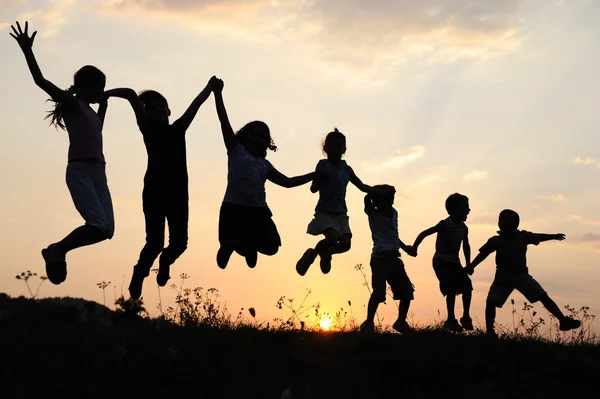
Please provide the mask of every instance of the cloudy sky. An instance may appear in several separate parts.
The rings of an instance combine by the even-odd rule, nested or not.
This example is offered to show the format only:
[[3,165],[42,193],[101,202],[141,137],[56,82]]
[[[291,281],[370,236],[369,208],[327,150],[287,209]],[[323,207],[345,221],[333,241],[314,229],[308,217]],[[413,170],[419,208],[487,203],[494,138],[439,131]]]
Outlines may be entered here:
[[[49,127],[43,118],[49,107],[44,93],[34,85],[17,43],[8,35],[11,22],[28,20],[37,34],[34,50],[44,75],[60,87],[69,87],[76,69],[91,63],[107,73],[107,87],[153,88],[166,96],[176,119],[214,74],[225,80],[224,96],[234,129],[256,118],[268,122],[279,151],[267,157],[283,174],[306,174],[321,159],[320,142],[335,126],[347,135],[347,161],[366,184],[394,184],[402,240],[411,243],[419,232],[445,218],[444,199],[453,192],[461,192],[471,198],[470,239],[474,253],[494,233],[498,213],[506,207],[520,212],[524,230],[567,234],[567,241],[545,243],[528,251],[530,271],[560,305],[600,307],[598,261],[600,254],[600,148],[597,144],[600,55],[600,3],[595,0],[395,0],[113,0],[1,0],[0,7],[1,96],[0,101],[0,176],[3,186],[0,204],[2,210],[0,291],[15,295],[26,294],[26,287],[13,276],[26,270],[44,273],[40,250],[81,223],[64,182],[68,141],[65,133]],[[173,268],[172,276],[187,272],[186,286],[216,287],[232,311],[253,306],[262,320],[279,315],[275,302],[282,295],[300,300],[310,288],[309,303],[320,302],[324,310],[333,313],[351,301],[353,315],[362,320],[369,295],[354,264],[368,265],[372,242],[362,206],[362,193],[349,186],[347,199],[354,238],[351,252],[334,257],[332,273],[325,276],[314,266],[304,278],[295,274],[295,262],[318,238],[304,234],[318,198],[305,187],[285,189],[267,183],[267,197],[284,244],[277,256],[260,258],[255,270],[248,269],[242,258],[234,257],[225,271],[216,267],[218,212],[226,184],[226,156],[212,97],[202,107],[188,133],[188,163],[190,179],[190,247]],[[145,148],[127,102],[111,99],[104,131],[108,178],[115,205],[116,233],[112,240],[69,253],[69,278],[62,286],[43,285],[41,296],[78,296],[102,302],[96,282],[109,281],[108,298],[124,293],[145,237],[140,195],[146,163]],[[445,316],[445,308],[431,265],[434,237],[423,242],[418,259],[405,256],[406,269],[415,286],[414,321],[426,323]],[[473,315],[482,323],[485,297],[495,270],[492,257],[479,267],[474,277]],[[156,285],[149,279],[144,295],[148,308],[155,313],[158,297]],[[395,317],[395,306],[389,303],[379,311],[387,320]],[[510,324],[510,304],[499,312],[499,321]],[[173,290],[161,290],[163,302],[172,305]],[[512,297],[520,304],[525,299],[516,292]]]

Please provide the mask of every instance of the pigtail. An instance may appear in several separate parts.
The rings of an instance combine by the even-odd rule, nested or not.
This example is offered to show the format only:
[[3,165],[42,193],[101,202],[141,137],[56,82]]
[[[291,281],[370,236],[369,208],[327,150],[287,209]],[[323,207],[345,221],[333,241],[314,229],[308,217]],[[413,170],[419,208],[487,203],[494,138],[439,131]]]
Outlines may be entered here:
[[[65,131],[66,129],[63,118],[64,108],[64,104],[51,99],[46,100],[54,103],[54,108],[46,113],[48,113],[44,119],[50,119],[50,125],[54,125],[56,129],[60,128]],[[71,85],[66,91],[72,94],[76,93],[75,85]]]

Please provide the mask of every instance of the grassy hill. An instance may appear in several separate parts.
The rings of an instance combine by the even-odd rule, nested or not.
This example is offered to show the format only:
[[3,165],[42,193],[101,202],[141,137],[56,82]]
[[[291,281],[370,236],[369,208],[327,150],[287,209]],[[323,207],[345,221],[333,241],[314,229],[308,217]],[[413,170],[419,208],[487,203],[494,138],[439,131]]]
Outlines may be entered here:
[[593,398],[600,393],[600,346],[593,344],[566,345],[521,337],[493,340],[477,332],[469,335],[448,333],[437,328],[424,328],[407,335],[388,333],[367,335],[356,332],[327,332],[303,331],[287,328],[256,328],[244,323],[234,325],[202,319],[182,326],[163,319],[138,317],[139,309],[128,309],[124,301],[116,312],[93,302],[70,298],[37,300],[0,294],[0,351],[1,395],[6,398],[119,398],[123,397],[214,398],[390,398],[394,397],[411,398],[531,398],[546,397]]

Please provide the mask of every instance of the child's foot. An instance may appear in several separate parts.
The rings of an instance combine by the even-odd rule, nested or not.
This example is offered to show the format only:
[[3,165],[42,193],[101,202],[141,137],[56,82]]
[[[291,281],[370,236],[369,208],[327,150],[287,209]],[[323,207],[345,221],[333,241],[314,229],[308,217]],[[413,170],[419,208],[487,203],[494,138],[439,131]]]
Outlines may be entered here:
[[463,329],[456,319],[449,319],[444,322],[443,328],[450,331],[457,332],[462,332]]
[[46,274],[50,282],[56,285],[60,284],[66,280],[67,271],[67,267],[65,257],[58,254],[56,254],[55,244],[50,244],[47,248],[42,250],[41,253],[44,259],[45,263]]
[[331,265],[332,255],[329,251],[326,251],[321,254],[320,255],[320,267],[323,274],[327,274],[329,273],[331,269]]
[[460,320],[460,324],[464,330],[472,331],[474,329],[471,318],[466,316],[463,316]]
[[403,334],[409,333],[412,332],[412,329],[405,320],[402,320],[398,319],[392,326],[395,330]]
[[571,317],[564,317],[560,322],[559,330],[563,331],[567,331],[578,328],[581,326],[581,322],[578,320],[574,319]]
[[143,282],[146,276],[145,276],[138,272],[137,273],[135,267],[134,270],[130,284],[128,288],[130,295],[132,299],[137,300],[141,297]]
[[225,269],[228,263],[233,252],[233,249],[229,249],[224,247],[220,247],[217,254],[217,264],[221,269]]
[[253,268],[256,266],[257,262],[257,251],[255,250],[251,250],[253,251],[249,251],[249,253],[245,255],[245,259],[248,266],[248,267]]
[[374,323],[370,321],[366,321],[362,323],[360,327],[360,332],[363,333],[373,333],[374,331]]
[[162,287],[165,286],[170,278],[170,265],[168,264],[159,264],[159,268],[156,279],[158,285]]
[[305,251],[305,252],[301,259],[297,262],[296,269],[298,273],[302,276],[304,276],[316,258],[317,255],[314,249],[310,248]]

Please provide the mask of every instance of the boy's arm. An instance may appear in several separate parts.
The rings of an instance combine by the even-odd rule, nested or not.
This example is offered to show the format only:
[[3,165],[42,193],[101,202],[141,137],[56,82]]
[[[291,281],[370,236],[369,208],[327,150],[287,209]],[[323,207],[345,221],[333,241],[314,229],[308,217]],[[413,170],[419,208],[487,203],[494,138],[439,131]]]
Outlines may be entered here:
[[223,81],[221,79],[217,79],[213,87],[216,108],[221,127],[224,143],[228,152],[232,151],[236,148],[237,144],[237,139],[229,121],[222,96],[222,92],[224,85]]
[[348,168],[350,172],[350,182],[354,185],[361,191],[370,194],[376,194],[380,193],[381,190],[375,189],[373,187],[363,183],[354,172],[352,168],[349,165]]
[[130,104],[134,112],[136,119],[137,124],[141,131],[144,132],[148,124],[148,119],[147,114],[143,105],[137,94],[133,89],[129,88],[116,88],[105,91],[105,98],[115,97],[120,98],[127,100]]
[[101,121],[102,127],[104,124],[104,122],[107,110],[108,104],[107,99],[106,97],[102,97],[98,102],[99,106],[98,111],[97,113]]
[[476,266],[477,266],[482,262],[492,253],[496,250],[496,238],[492,237],[479,249],[479,253],[471,263],[465,267],[466,272],[470,275],[472,275]]
[[213,76],[209,81],[205,87],[192,102],[188,108],[182,116],[177,120],[174,123],[178,124],[182,129],[183,131],[187,131],[202,104],[207,100],[210,95],[217,80],[216,76]]
[[427,237],[433,234],[438,233],[444,229],[445,229],[446,225],[444,221],[440,221],[438,224],[425,230],[418,235],[414,242],[412,246],[412,247],[416,253],[418,247],[423,240]]
[[30,71],[36,85],[46,92],[55,102],[62,103],[72,102],[74,98],[72,94],[59,88],[51,82],[45,79],[36,61],[32,48],[37,31],[34,31],[30,38],[28,34],[28,23],[26,20],[24,32],[22,29],[18,21],[16,24],[18,29],[11,25],[11,27],[14,33],[9,33],[17,42],[23,52]]
[[464,254],[466,267],[469,267],[471,263],[471,249],[468,237],[468,229],[467,229],[464,236],[462,246],[463,244],[463,252]]
[[407,245],[399,238],[400,248],[406,253],[410,256],[414,257],[417,255],[417,251],[416,250],[413,246]]
[[291,188],[299,186],[307,183],[313,180],[316,172],[312,172],[304,175],[293,177],[288,177],[284,175],[271,165],[268,172],[267,179],[273,183],[286,188]]
[[317,165],[315,170],[316,174],[315,178],[314,178],[310,187],[310,192],[314,193],[318,192],[321,188],[323,184],[324,181],[327,180],[328,176],[324,171],[322,165],[323,165],[323,161],[319,161]]
[[538,242],[542,242],[552,240],[556,240],[561,241],[565,239],[565,234],[561,233],[555,234],[533,233],[532,233],[534,237]]

